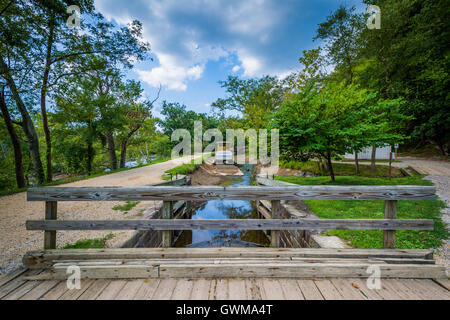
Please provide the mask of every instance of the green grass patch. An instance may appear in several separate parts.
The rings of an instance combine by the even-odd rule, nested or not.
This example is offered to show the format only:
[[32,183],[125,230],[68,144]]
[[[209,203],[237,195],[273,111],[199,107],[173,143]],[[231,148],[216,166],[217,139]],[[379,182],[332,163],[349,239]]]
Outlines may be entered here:
[[[304,162],[291,160],[287,161],[280,160],[279,165],[285,168],[310,172],[319,175],[329,175],[329,172],[319,170],[319,161],[306,161]],[[367,177],[388,177],[389,173],[389,166],[384,165],[380,165],[376,166],[376,170],[372,172],[369,165],[360,164],[360,173],[356,176]],[[355,165],[351,163],[333,163],[334,172],[336,176],[355,176]],[[403,175],[399,169],[395,167],[391,167],[391,173],[392,177],[402,177]]]
[[177,173],[179,175],[187,175],[192,173],[199,168],[204,161],[211,156],[209,155],[205,156],[203,156],[202,161],[203,162],[199,164],[194,162],[197,160],[198,162],[198,159],[194,159],[189,162],[170,169],[166,170],[164,175],[162,175],[162,179],[165,180],[171,180],[169,175],[168,177],[167,174],[170,175],[171,173],[172,177],[176,177]]
[[116,236],[112,233],[109,233],[109,234],[102,238],[85,239],[81,240],[78,241],[73,244],[69,244],[64,246],[63,249],[79,249],[100,248],[105,248],[107,240],[114,238]]
[[219,185],[222,186],[230,186],[238,182],[241,182],[242,180],[242,176],[238,176],[234,177],[227,177],[226,181]]
[[141,202],[139,201],[131,201],[127,200],[124,205],[117,205],[112,208],[114,210],[123,211],[126,213],[127,213],[133,208]]
[[[396,232],[397,237],[396,248],[422,249],[439,247],[449,234],[441,218],[440,210],[445,207],[444,203],[438,200],[403,200],[398,202],[398,210],[397,215],[399,219],[434,219],[434,231],[408,230],[401,230]],[[304,201],[315,214],[324,219],[384,219],[384,201],[363,200],[359,201],[329,200],[309,200]],[[386,178],[344,177],[337,177],[333,184],[328,177],[275,177],[279,180],[302,185],[425,185],[433,185],[430,181],[424,179],[420,176],[411,176],[413,177],[395,178],[390,180]],[[352,246],[359,248],[383,248],[383,231],[379,230],[333,230],[326,233],[348,240]]]

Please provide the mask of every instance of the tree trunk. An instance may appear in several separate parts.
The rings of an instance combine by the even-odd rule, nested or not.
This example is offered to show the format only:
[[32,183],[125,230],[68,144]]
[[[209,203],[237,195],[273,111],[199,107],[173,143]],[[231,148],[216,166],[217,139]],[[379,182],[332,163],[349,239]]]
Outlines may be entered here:
[[126,159],[127,145],[128,139],[124,139],[126,140],[122,141],[121,147],[120,162],[120,168],[125,168]]
[[355,163],[356,175],[360,174],[359,165],[358,153],[355,149]]
[[329,169],[328,167],[330,174],[331,179],[334,183],[335,180],[335,177],[333,168],[331,158],[331,154],[329,151],[327,154],[327,162]]
[[371,171],[376,171],[376,147],[374,146],[372,147],[371,162]]
[[23,166],[22,159],[22,153],[20,144],[20,140],[19,140],[16,132],[12,122],[10,116],[9,112],[7,108],[4,96],[4,86],[3,89],[0,93],[0,109],[7,129],[10,136],[14,151],[14,155],[15,169],[16,180],[18,188],[23,188],[26,186],[25,182]]
[[53,17],[54,16],[50,17],[48,28],[49,28],[49,35],[47,43],[46,54],[45,66],[41,88],[41,92],[40,101],[42,117],[43,125],[43,130],[45,135],[46,147],[46,181],[51,183],[52,179],[52,159],[51,152],[52,148],[51,143],[51,137],[49,128],[48,123],[48,119],[46,109],[46,98],[48,90],[48,81],[51,65],[51,57],[52,49],[54,38],[54,24]]
[[6,64],[0,55],[0,71],[2,74],[2,76],[6,81],[11,91],[14,100],[21,114],[22,118],[23,125],[23,129],[29,143],[30,155],[33,165],[33,170],[37,178],[38,184],[43,184],[45,180],[45,176],[39,151],[39,142],[37,134],[35,129],[34,124],[27,110],[25,105],[18,92],[15,82],[10,73],[9,67]]
[[110,163],[110,169],[112,170],[116,170],[117,168],[117,158],[115,152],[115,146],[113,134],[110,130],[106,134],[106,138],[108,151]]
[[92,141],[88,141],[87,152],[87,169],[88,175],[91,175],[92,169],[92,165],[94,153],[93,145]]

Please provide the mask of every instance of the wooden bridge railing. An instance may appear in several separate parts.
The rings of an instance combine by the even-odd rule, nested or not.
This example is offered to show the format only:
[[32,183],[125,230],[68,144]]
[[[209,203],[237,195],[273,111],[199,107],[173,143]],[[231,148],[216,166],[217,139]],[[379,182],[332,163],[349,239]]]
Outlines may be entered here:
[[[395,248],[395,230],[433,230],[434,224],[433,220],[411,219],[397,219],[397,200],[435,200],[435,188],[422,186],[282,186],[278,187],[256,186],[228,187],[210,186],[150,186],[146,187],[82,187],[74,188],[58,187],[30,189],[27,194],[28,201],[45,201],[45,220],[26,222],[27,230],[45,230],[44,249],[56,249],[56,230],[163,230],[163,247],[171,247],[171,230],[193,230],[197,229],[208,230],[275,230],[272,234],[272,247],[279,246],[277,230],[302,230],[309,229],[322,230],[341,229],[364,230],[384,230],[383,247],[388,248]],[[163,200],[162,219],[140,220],[95,220],[57,221],[57,201],[125,201],[127,200],[140,201]],[[385,219],[279,219],[280,200],[385,200]],[[173,219],[172,202],[179,200],[272,200],[272,219],[191,220]]]

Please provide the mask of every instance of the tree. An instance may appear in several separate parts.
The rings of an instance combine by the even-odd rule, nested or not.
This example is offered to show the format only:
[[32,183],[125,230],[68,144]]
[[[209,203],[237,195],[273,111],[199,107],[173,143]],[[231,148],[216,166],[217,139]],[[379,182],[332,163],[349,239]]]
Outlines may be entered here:
[[270,114],[274,111],[281,105],[284,95],[287,90],[277,78],[269,76],[265,76],[259,79],[252,79],[244,80],[234,76],[229,76],[227,80],[219,82],[224,89],[225,87],[228,94],[227,99],[219,98],[211,106],[220,112],[231,111],[236,111],[242,114],[245,127],[259,129],[265,127],[268,120],[270,121]]
[[335,64],[337,69],[342,72],[343,76],[350,85],[354,79],[354,68],[360,47],[359,36],[364,24],[361,15],[355,14],[355,8],[353,7],[348,8],[344,6],[340,6],[333,14],[329,16],[325,22],[320,23],[314,40],[319,39],[326,40],[327,57],[328,57],[331,63]]
[[378,102],[375,94],[371,94],[364,90],[360,89],[355,85],[347,85],[343,82],[339,83],[329,82],[325,87],[320,89],[311,83],[292,100],[287,100],[274,116],[274,126],[280,130],[280,146],[286,156],[298,155],[303,160],[316,157],[325,160],[332,180],[336,180],[332,163],[332,157],[341,155],[374,143],[374,141],[386,142],[390,139],[399,138],[392,132],[387,131],[386,126],[391,122],[383,120],[391,108],[396,107],[399,101]]
[[5,92],[5,86],[0,87],[0,114],[4,121],[13,146],[14,154],[15,173],[17,186],[18,188],[22,188],[26,186],[24,174],[23,163],[22,159],[23,159],[21,148],[20,141],[17,134],[15,129],[6,103]]

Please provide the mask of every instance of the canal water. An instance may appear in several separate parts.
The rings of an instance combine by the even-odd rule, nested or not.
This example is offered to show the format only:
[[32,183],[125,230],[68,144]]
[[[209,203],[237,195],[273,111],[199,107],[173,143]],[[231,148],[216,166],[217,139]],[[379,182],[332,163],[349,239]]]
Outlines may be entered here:
[[[175,244],[176,247],[249,247],[268,246],[269,242],[264,232],[256,230],[194,230],[192,231],[183,231]],[[254,201],[240,200],[212,200],[205,203],[192,215],[192,219],[257,219],[258,217]],[[223,186],[247,186],[252,184],[252,177],[253,165],[245,165],[240,168],[244,175],[242,176],[229,176]]]

